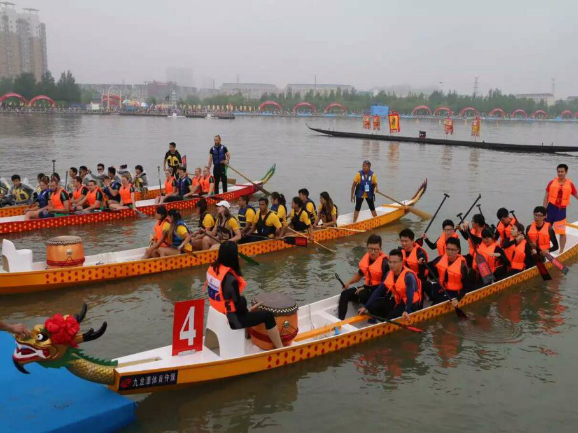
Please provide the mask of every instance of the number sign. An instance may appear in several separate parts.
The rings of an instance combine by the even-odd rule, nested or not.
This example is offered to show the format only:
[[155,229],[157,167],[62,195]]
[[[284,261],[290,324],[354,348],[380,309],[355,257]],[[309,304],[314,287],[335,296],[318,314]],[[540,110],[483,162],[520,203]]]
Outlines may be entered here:
[[174,309],[173,332],[172,355],[175,356],[182,352],[195,350],[202,351],[204,312],[204,299],[197,299],[174,303]]

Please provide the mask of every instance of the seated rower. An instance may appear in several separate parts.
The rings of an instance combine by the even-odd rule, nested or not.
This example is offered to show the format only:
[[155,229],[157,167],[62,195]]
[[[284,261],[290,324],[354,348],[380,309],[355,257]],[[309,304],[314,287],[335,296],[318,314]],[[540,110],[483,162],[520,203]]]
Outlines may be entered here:
[[158,248],[158,253],[160,257],[172,256],[192,251],[192,246],[190,243],[192,237],[187,226],[179,212],[175,209],[171,209],[167,214],[166,222],[167,220],[169,223],[168,232],[163,237],[163,239],[169,245],[164,247],[162,246]]
[[164,194],[161,194],[155,198],[155,204],[161,204],[169,197],[178,196],[178,191],[176,186],[177,182],[173,174],[172,169],[166,169],[165,171]]
[[217,218],[216,223],[212,230],[206,234],[202,241],[203,250],[212,249],[217,249],[220,243],[227,241],[238,242],[241,238],[241,233],[238,221],[236,219],[230,212],[230,203],[224,200],[217,203]]
[[270,206],[271,211],[275,213],[278,217],[283,227],[286,227],[287,223],[287,216],[288,214],[286,204],[286,200],[283,194],[276,192],[271,193],[271,208]]
[[209,268],[207,272],[207,281],[205,285],[208,294],[211,307],[226,315],[230,326],[232,330],[242,329],[264,324],[268,335],[276,348],[282,348],[283,345],[274,315],[269,311],[256,311],[260,304],[256,304],[247,309],[247,300],[242,294],[246,286],[246,282],[242,277],[238,255],[238,245],[233,242],[227,241],[220,244],[217,260]]
[[559,246],[554,230],[550,223],[545,222],[546,214],[546,208],[542,206],[537,206],[534,210],[533,214],[534,216],[534,222],[527,227],[526,234],[531,247],[539,252],[542,257],[545,257],[548,252],[554,252],[558,250]]
[[311,221],[317,221],[317,210],[314,201],[309,198],[309,191],[305,188],[303,188],[298,191],[298,195],[304,204],[304,208],[308,214]]
[[499,244],[502,248],[506,242],[510,240],[511,234],[511,229],[517,222],[515,218],[511,217],[509,211],[505,208],[500,208],[497,212],[497,217],[499,221],[496,230],[494,234],[494,238],[498,241],[499,239]]
[[81,182],[84,186],[88,186],[89,179],[90,180],[95,178],[92,174],[91,170],[89,169],[85,166],[80,166],[79,169],[79,175],[81,178]]
[[142,165],[136,165],[135,168],[134,185],[137,191],[142,192],[146,192],[146,191],[148,187],[148,181],[146,172],[144,170]]
[[104,186],[103,191],[107,199],[108,206],[110,207],[111,204],[120,204],[120,198],[119,191],[121,186],[121,182],[116,180],[116,169],[113,167],[108,167],[108,175],[103,178]]
[[256,213],[254,208],[249,205],[250,196],[243,196],[239,198],[239,208],[237,218],[238,219],[242,235],[245,235],[250,229],[253,224],[253,221]]
[[304,204],[300,197],[294,197],[292,201],[292,210],[288,218],[288,224],[283,231],[282,236],[284,236],[287,231],[291,232],[291,230],[299,232],[308,232],[310,240],[313,240],[313,230],[311,221],[308,213],[304,208]]
[[463,297],[472,287],[471,283],[470,272],[465,259],[460,253],[460,243],[459,239],[453,237],[446,240],[446,254],[438,257],[428,264],[430,269],[437,275],[440,284],[445,288],[447,295],[437,283],[430,282],[424,288],[424,293],[426,293],[433,304],[436,304],[448,300],[448,295],[451,302],[454,307],[458,306],[459,302]]
[[104,173],[105,167],[103,163],[98,163],[97,166],[97,174],[92,177],[97,181],[97,185],[102,188],[104,187],[104,183],[103,181],[106,176],[105,171]]
[[436,242],[431,242],[428,238],[426,233],[422,234],[422,238],[429,248],[433,250],[437,249],[439,257],[445,254],[446,244],[446,240],[451,237],[458,238],[458,235],[455,230],[455,223],[451,220],[448,219],[443,221],[442,226],[442,232]]
[[176,192],[168,196],[164,199],[163,203],[167,203],[177,201],[185,200],[193,195],[192,188],[192,182],[183,166],[179,166],[176,171],[177,175],[176,188]]
[[35,200],[36,208],[32,210],[27,210],[25,214],[25,220],[30,220],[34,219],[43,218],[47,216],[47,210],[50,200],[49,178],[45,175],[44,178],[39,181],[39,191],[37,195]]
[[196,167],[194,172],[194,176],[192,179],[192,191],[194,195],[201,195],[202,191],[202,188],[201,181],[203,177],[202,173],[202,169],[200,167]]
[[83,185],[83,179],[79,176],[75,176],[71,181],[72,187],[71,202],[71,206],[73,210],[82,210],[82,207],[79,208],[79,203],[84,200],[88,191],[87,186]]
[[130,209],[134,207],[136,202],[135,199],[135,190],[134,186],[130,182],[130,174],[123,174],[122,179],[122,184],[119,190],[120,203],[109,203],[110,209],[115,210],[119,210]]
[[94,179],[89,180],[86,194],[82,200],[77,204],[76,209],[78,211],[82,211],[83,213],[87,213],[98,210],[102,210],[104,206],[104,194],[102,190],[97,185],[97,181]]
[[[482,241],[477,248],[477,253],[482,255],[485,259],[494,275],[496,281],[502,279],[506,276],[508,268],[510,267],[510,263],[503,249],[497,244],[491,231],[487,227],[482,232]],[[473,265],[473,269],[478,272],[478,266],[474,256]]]
[[206,233],[212,230],[216,223],[214,216],[208,212],[208,205],[206,199],[202,198],[195,205],[195,209],[199,216],[199,220],[198,229],[193,235],[192,240],[193,250],[202,250],[203,246],[202,241]]
[[12,185],[6,195],[2,198],[0,206],[13,205],[18,205],[31,204],[33,200],[33,196],[34,190],[29,186],[22,183],[21,178],[17,173],[11,177]]
[[160,256],[159,248],[164,247],[169,247],[167,240],[171,225],[169,221],[167,221],[168,212],[164,205],[159,205],[156,210],[156,221],[151,238],[150,245],[146,250],[143,259],[146,259]]
[[47,207],[40,216],[40,218],[68,215],[71,209],[70,204],[70,200],[69,195],[59,183],[57,178],[53,178],[50,182],[50,200]]
[[322,223],[322,227],[324,228],[337,226],[338,210],[336,205],[334,205],[333,201],[330,196],[327,192],[322,192],[320,195],[320,199],[319,212],[315,221],[315,227],[318,228],[321,221]]
[[214,195],[215,187],[215,180],[208,167],[205,166],[203,169],[203,175],[200,181],[201,189],[200,196],[210,196]]
[[532,249],[526,239],[524,232],[524,228],[520,223],[516,222],[511,226],[510,235],[510,239],[505,242],[503,247],[505,255],[510,262],[510,266],[508,270],[508,274],[511,275],[518,273],[535,265],[532,256],[538,252]]
[[410,320],[409,314],[420,309],[422,294],[421,282],[416,273],[405,266],[402,251],[399,249],[395,249],[390,252],[388,262],[390,269],[383,283],[379,285],[377,289],[373,291],[368,301],[358,310],[358,314],[362,315],[368,312],[373,315],[388,319],[393,319],[402,316],[408,323]]
[[242,243],[254,242],[269,238],[280,238],[283,228],[283,227],[279,219],[275,213],[268,209],[268,199],[262,196],[259,200],[259,209],[253,218],[252,224],[246,233]]
[[133,176],[129,169],[127,164],[121,164],[118,170],[118,175],[121,176],[121,182],[124,175],[128,176],[129,183],[133,184]]
[[478,245],[482,242],[481,234],[483,229],[488,228],[486,224],[484,216],[481,214],[475,214],[472,219],[471,226],[470,229],[468,221],[464,221],[462,226],[458,226],[457,228],[460,232],[469,245],[469,253],[465,257],[469,266],[472,267],[472,261],[474,250],[474,245]]
[[[370,299],[371,295],[384,280],[390,269],[388,263],[388,258],[382,251],[382,240],[380,236],[373,234],[367,238],[367,252],[360,261],[358,270],[352,278],[346,283],[341,292],[338,307],[338,316],[340,320],[344,320],[346,316],[349,302],[364,304]],[[364,277],[364,285],[360,287],[349,287],[360,281]]]
[[420,245],[415,242],[415,233],[410,229],[403,229],[399,234],[401,246],[401,251],[403,259],[403,266],[412,270],[418,277],[423,284],[425,285],[427,272],[426,264],[428,260],[428,256],[425,250]]

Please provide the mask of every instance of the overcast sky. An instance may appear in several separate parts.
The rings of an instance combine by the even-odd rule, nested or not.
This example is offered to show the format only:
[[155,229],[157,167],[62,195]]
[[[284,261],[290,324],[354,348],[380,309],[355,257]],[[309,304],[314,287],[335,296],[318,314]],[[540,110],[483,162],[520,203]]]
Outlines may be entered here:
[[475,76],[479,76],[479,90],[485,95],[490,88],[499,88],[508,93],[551,92],[551,78],[556,78],[556,97],[578,95],[578,2],[574,0],[484,0],[480,1],[418,0],[412,1],[364,0],[360,1],[272,0],[177,0],[153,2],[142,0],[12,0],[18,8],[31,7],[39,9],[41,18],[47,27],[49,69],[56,75],[69,68],[81,83],[105,83],[112,82],[141,83],[146,80],[166,80],[166,67],[179,66],[194,68],[194,85],[204,87],[214,78],[218,87],[222,82],[235,82],[238,73],[241,82],[262,82],[284,86],[288,83],[312,83],[316,74],[318,83],[353,84],[357,89],[404,84],[414,87],[441,85],[443,90],[456,89],[462,93],[472,93]]

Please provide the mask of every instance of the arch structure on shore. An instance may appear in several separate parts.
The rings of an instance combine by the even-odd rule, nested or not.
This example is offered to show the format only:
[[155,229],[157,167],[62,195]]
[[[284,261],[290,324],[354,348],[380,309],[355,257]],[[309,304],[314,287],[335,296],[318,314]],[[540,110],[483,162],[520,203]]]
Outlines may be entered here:
[[419,105],[414,108],[411,113],[412,116],[417,114],[418,111],[423,110],[427,111],[427,115],[432,115],[432,111],[431,110],[428,106],[424,105]]
[[496,114],[500,114],[500,116],[498,117],[505,118],[506,114],[504,110],[500,108],[495,108],[491,110],[488,115],[490,117],[496,117]]
[[453,116],[454,112],[448,107],[442,106],[444,107],[439,107],[434,110],[433,114],[434,116],[438,116],[440,113],[445,111],[447,114],[447,116]]
[[465,113],[473,112],[474,114],[474,116],[479,116],[479,113],[477,109],[473,107],[465,107],[459,112],[459,116],[462,117],[463,117],[467,114]]
[[104,106],[105,103],[108,103],[110,97],[110,104],[113,105],[120,105],[120,101],[121,99],[119,95],[115,95],[111,94],[112,95],[103,94],[101,98],[101,102]]
[[330,112],[333,108],[337,108],[341,109],[343,113],[347,113],[346,107],[343,105],[339,103],[335,103],[335,102],[330,104],[325,108],[324,113],[326,113]]
[[[560,117],[563,119],[572,119],[573,116],[574,118],[574,114],[569,110],[565,110],[561,112]],[[578,112],[577,113],[578,115]]]
[[528,116],[524,109],[516,109],[511,113],[511,117],[514,118],[516,118],[518,114],[521,114],[523,118],[527,118]]
[[314,105],[308,102],[298,102],[293,108],[293,113],[296,115],[300,107],[309,107],[312,113],[316,113],[316,109]]
[[2,103],[7,99],[11,98],[15,98],[20,99],[26,106],[28,103],[28,101],[22,95],[15,93],[7,93],[0,97],[0,103]]
[[56,102],[51,98],[45,95],[38,95],[30,100],[29,104],[30,106],[34,106],[35,103],[39,101],[43,100],[47,101],[53,108],[56,104]]
[[538,119],[546,119],[548,118],[548,114],[543,110],[539,109],[540,110],[536,110],[533,114],[532,112],[531,118]]
[[259,105],[258,110],[259,111],[263,111],[264,108],[269,106],[273,106],[277,108],[280,111],[282,111],[282,109],[281,105],[274,101],[266,101]]

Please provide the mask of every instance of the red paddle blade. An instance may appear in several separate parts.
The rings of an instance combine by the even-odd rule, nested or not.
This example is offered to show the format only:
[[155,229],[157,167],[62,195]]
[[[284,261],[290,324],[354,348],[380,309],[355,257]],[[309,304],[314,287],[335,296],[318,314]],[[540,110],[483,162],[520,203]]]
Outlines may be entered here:
[[414,332],[420,333],[425,332],[422,329],[411,326],[407,326],[406,329]]
[[489,265],[486,260],[481,254],[477,253],[475,256],[476,263],[481,277],[484,284],[490,284],[494,282],[494,277]]
[[557,259],[550,254],[547,254],[546,256],[549,261],[565,275],[569,272],[569,269]]
[[284,242],[289,245],[292,245],[300,247],[307,247],[308,243],[308,239],[307,238],[299,237],[284,237]]
[[551,275],[549,273],[545,265],[541,260],[540,255],[536,254],[532,256],[534,260],[538,270],[541,276],[544,281],[548,281],[552,279]]

